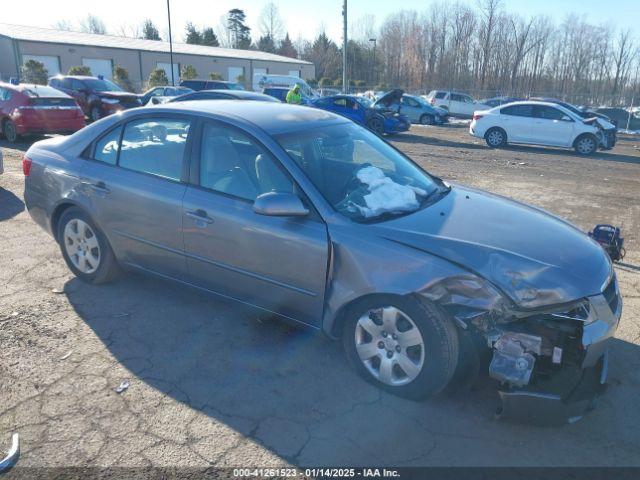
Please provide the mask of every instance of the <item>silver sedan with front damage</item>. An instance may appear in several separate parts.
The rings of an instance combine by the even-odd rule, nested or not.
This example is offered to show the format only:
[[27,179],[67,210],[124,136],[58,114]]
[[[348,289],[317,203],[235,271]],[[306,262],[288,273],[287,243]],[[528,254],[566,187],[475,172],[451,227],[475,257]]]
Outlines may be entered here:
[[342,339],[349,360],[361,376],[391,393],[414,399],[435,395],[448,385],[485,369],[495,379],[502,401],[500,415],[547,423],[572,422],[592,407],[606,380],[608,341],[618,325],[622,304],[611,262],[604,251],[579,229],[541,210],[471,188],[451,185],[421,169],[403,154],[366,129],[326,111],[293,105],[219,100],[180,103],[127,111],[101,120],[71,136],[49,139],[34,144],[24,156],[25,201],[32,218],[54,236],[70,269],[82,280],[97,284],[113,279],[121,269],[134,269],[231,298]]

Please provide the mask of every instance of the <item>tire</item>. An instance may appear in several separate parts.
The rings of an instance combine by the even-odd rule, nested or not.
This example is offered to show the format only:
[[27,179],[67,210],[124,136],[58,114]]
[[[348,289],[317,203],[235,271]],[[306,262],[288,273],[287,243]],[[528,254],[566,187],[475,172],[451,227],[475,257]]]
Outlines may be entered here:
[[12,120],[7,119],[4,123],[2,131],[5,138],[9,143],[16,143],[20,140],[20,136],[17,133],[16,127]]
[[487,144],[490,148],[497,148],[504,147],[507,143],[507,136],[505,131],[501,128],[493,127],[488,130],[485,134],[485,140]]
[[95,122],[102,118],[102,114],[99,105],[95,105],[91,107],[90,112],[90,121]]
[[597,151],[598,146],[598,142],[596,138],[592,135],[588,134],[583,134],[576,139],[574,143],[574,148],[577,154],[586,156],[592,154]]
[[432,125],[435,123],[434,116],[429,114],[423,114],[420,118],[419,120],[420,124],[425,125]]
[[359,303],[349,309],[343,332],[343,344],[349,361],[359,375],[369,382],[395,395],[415,400],[427,398],[443,390],[452,379],[458,360],[459,339],[454,324],[433,305],[420,302],[412,298],[381,295]]
[[377,118],[374,118],[369,121],[367,125],[370,130],[371,130],[378,135],[381,136],[384,134],[384,126],[383,121]]
[[79,278],[87,283],[96,284],[106,283],[114,279],[119,274],[119,268],[112,250],[104,234],[84,211],[76,207],[71,207],[64,211],[58,223],[57,230],[57,236],[64,259],[71,271]]

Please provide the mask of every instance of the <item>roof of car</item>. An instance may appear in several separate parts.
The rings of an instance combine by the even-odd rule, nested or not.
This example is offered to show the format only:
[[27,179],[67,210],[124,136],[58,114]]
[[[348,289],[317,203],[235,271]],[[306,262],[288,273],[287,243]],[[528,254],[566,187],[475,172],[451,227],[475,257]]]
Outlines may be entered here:
[[57,79],[64,78],[68,78],[80,80],[89,80],[91,79],[100,80],[99,78],[94,76],[76,75],[64,75],[60,74],[50,78],[59,78]]
[[42,85],[21,83],[17,85],[0,82],[0,86],[18,91],[34,97],[45,97],[50,98],[54,97],[63,98],[71,98],[69,95],[53,87]]
[[525,100],[521,101],[517,101],[499,105],[494,108],[504,108],[509,106],[518,105],[540,105],[552,107],[556,108],[557,107],[566,108],[561,105],[556,103],[547,101],[529,100]]
[[216,114],[233,117],[244,120],[253,124],[270,134],[276,134],[305,129],[312,127],[347,122],[346,118],[321,109],[277,102],[224,100],[198,100],[163,104],[150,108],[154,108],[208,114]]

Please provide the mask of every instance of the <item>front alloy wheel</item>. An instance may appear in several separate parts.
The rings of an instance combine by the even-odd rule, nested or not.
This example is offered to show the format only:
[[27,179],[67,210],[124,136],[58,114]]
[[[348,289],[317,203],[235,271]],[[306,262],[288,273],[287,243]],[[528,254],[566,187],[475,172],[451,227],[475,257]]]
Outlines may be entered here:
[[349,360],[359,375],[371,383],[393,394],[407,398],[420,399],[433,395],[445,388],[452,378],[458,363],[459,339],[453,322],[437,306],[409,296],[378,295],[357,303],[349,308],[343,329],[343,344]]
[[425,358],[425,351],[423,338],[418,328],[408,315],[392,306],[388,306],[365,313],[359,318],[355,330],[355,340],[357,353],[364,366],[375,379],[387,385],[394,386],[408,384],[416,378],[422,369]]
[[576,152],[582,155],[589,155],[593,153],[597,150],[597,144],[595,139],[591,136],[587,135],[582,137],[577,140],[575,147]]

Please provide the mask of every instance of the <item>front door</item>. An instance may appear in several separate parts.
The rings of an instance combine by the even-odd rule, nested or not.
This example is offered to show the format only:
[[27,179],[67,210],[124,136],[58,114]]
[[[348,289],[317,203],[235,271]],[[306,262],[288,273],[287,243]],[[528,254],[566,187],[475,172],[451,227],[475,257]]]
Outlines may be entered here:
[[182,280],[186,279],[186,263],[183,250],[182,225],[182,202],[187,184],[181,181],[184,174],[183,168],[191,121],[189,117],[179,116],[171,117],[159,116],[135,119],[110,131],[96,142],[92,156],[83,167],[81,174],[83,192],[88,197],[95,220],[107,236],[119,260],[123,263]]
[[559,109],[551,106],[541,105],[536,105],[533,110],[534,116],[532,135],[532,142],[544,145],[563,146],[570,146],[574,136],[573,131],[575,123],[571,117]]
[[292,192],[304,197],[277,160],[257,141],[239,129],[217,122],[206,122],[201,129],[201,137],[194,145],[191,180],[195,184],[188,187],[183,201],[184,242],[188,268],[193,283],[220,294],[245,302],[305,323],[320,326],[323,309],[328,257],[328,239],[325,225],[315,213],[303,218],[264,216],[253,212],[253,202],[258,195],[271,191]]

